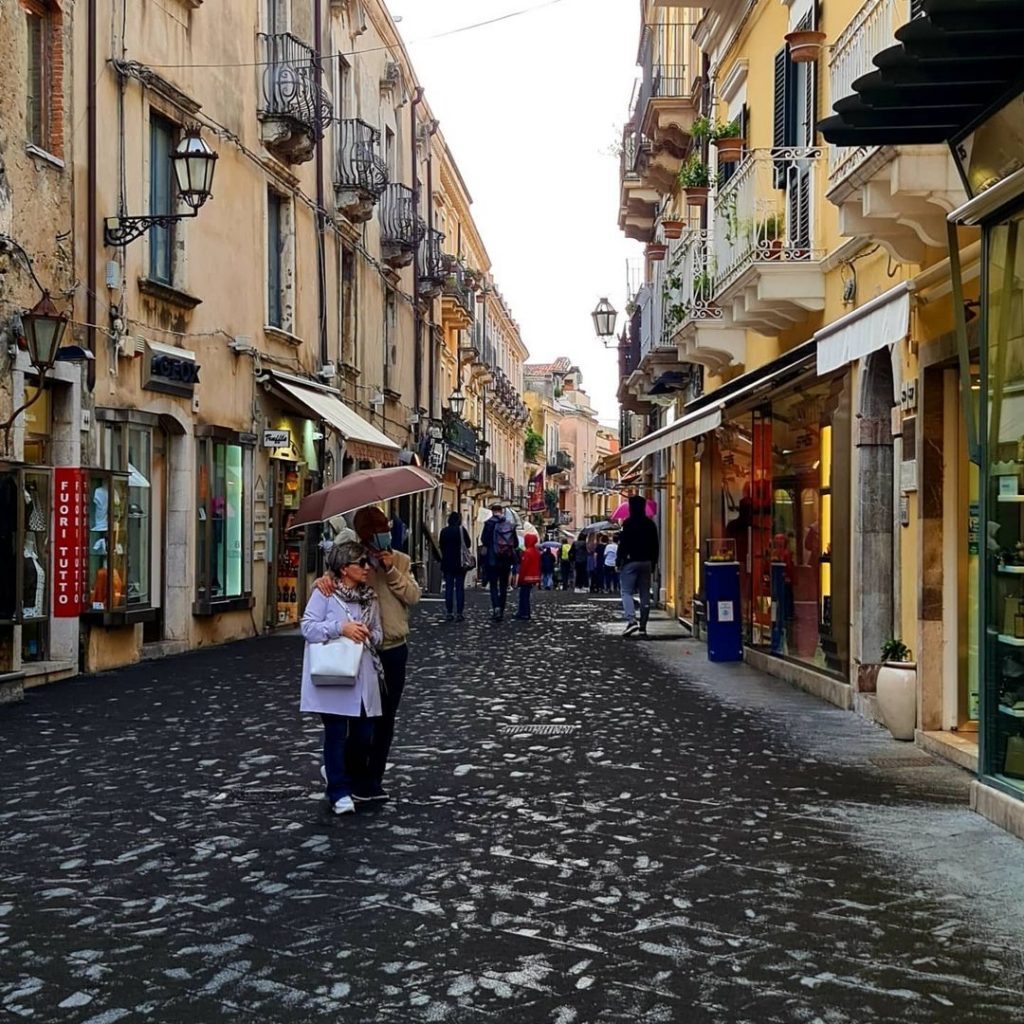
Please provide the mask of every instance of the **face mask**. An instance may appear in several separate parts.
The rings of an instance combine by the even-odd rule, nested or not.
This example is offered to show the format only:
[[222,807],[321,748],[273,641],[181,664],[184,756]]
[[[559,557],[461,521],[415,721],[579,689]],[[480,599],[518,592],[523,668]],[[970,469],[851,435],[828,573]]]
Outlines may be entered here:
[[373,540],[373,545],[377,550],[384,551],[390,550],[392,546],[392,536],[390,531],[386,532],[376,533]]
[[503,513],[494,513],[494,518],[498,521],[502,521],[506,518],[505,517]]

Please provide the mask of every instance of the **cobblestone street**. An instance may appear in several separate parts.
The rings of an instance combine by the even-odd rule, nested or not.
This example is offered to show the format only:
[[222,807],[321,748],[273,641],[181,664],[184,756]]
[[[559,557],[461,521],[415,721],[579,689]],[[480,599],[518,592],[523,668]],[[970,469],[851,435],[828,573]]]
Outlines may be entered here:
[[969,777],[859,719],[740,666],[708,666],[703,647],[690,641],[626,642],[597,628],[615,617],[613,603],[542,593],[533,622],[490,625],[475,593],[466,624],[442,625],[439,603],[425,602],[416,613],[411,669],[389,776],[394,803],[327,826],[317,823],[319,723],[296,712],[301,639],[281,635],[31,691],[23,704],[0,710],[0,1003],[7,1018],[75,1024],[350,1021],[665,1022],[1007,1024],[1024,1020],[1024,846],[966,809]]

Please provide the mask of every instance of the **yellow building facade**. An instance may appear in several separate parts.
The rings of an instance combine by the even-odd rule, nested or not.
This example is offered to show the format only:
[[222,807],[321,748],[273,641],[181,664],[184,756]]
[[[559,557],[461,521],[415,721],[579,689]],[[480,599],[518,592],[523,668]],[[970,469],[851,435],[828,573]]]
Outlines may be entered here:
[[[709,541],[729,544],[739,565],[743,635],[747,659],[847,708],[879,718],[875,687],[884,641],[900,637],[917,656],[917,739],[968,764],[977,722],[976,625],[971,626],[971,582],[978,573],[966,539],[977,516],[977,479],[969,464],[961,407],[963,368],[956,345],[944,219],[966,197],[947,148],[936,145],[841,147],[825,143],[818,126],[910,17],[910,4],[887,0],[765,5],[748,10],[724,1],[702,9],[667,3],[645,5],[640,44],[642,72],[623,137],[620,226],[645,245],[645,281],[631,296],[620,346],[620,400],[625,411],[646,416],[647,431],[623,448],[623,464],[643,458],[643,485],[658,501],[665,540],[660,589],[667,606],[700,633],[707,625],[703,572]],[[978,235],[962,233],[967,298],[977,296]],[[673,71],[680,53],[688,53],[692,74]],[[697,49],[680,48],[680,33]]]

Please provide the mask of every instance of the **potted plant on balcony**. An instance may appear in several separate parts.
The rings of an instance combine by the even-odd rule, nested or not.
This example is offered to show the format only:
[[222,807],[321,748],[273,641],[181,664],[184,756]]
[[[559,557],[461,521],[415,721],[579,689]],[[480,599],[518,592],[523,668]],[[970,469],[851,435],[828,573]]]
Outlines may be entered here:
[[710,119],[706,116],[699,116],[693,122],[690,129],[690,135],[693,142],[698,144],[711,138],[712,134],[712,125]]
[[651,241],[645,248],[645,256],[649,259],[655,262],[659,262],[664,259],[667,252],[667,245],[661,242],[657,242]]
[[898,638],[891,638],[882,645],[881,655],[883,663],[878,673],[876,688],[878,710],[882,720],[895,739],[913,741],[917,717],[916,664],[912,661],[910,649]]
[[674,214],[664,216],[661,221],[663,233],[666,239],[677,239],[681,238],[685,225],[685,221]]
[[781,258],[784,243],[785,225],[783,214],[771,213],[765,219],[762,230],[761,255],[765,260],[777,260]]
[[817,62],[820,58],[826,36],[824,32],[808,29],[786,33],[785,39],[789,46],[790,59],[795,63],[808,63]]
[[741,133],[739,118],[715,127],[712,134],[712,141],[718,152],[719,163],[734,163],[740,161],[746,142]]
[[684,189],[686,201],[690,206],[705,207],[710,189],[711,179],[709,168],[701,160],[697,154],[691,154],[681,167],[678,178],[680,186]]

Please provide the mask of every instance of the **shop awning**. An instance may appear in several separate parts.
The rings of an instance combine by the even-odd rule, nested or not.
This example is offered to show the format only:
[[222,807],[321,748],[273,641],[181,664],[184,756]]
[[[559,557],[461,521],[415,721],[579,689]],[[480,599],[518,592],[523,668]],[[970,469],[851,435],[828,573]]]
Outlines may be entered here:
[[817,374],[822,376],[904,339],[909,331],[910,297],[910,283],[904,282],[816,332],[813,339],[817,346]]
[[313,418],[324,421],[344,438],[347,453],[356,458],[373,459],[389,465],[397,464],[400,446],[375,427],[366,421],[338,398],[335,390],[318,388],[310,382],[308,386],[296,379],[274,372],[272,379],[274,386],[285,396],[311,414]]
[[599,459],[594,467],[594,471],[595,475],[607,475],[621,467],[622,459],[621,450],[608,454]]
[[622,455],[630,459],[641,459],[672,446],[697,437],[720,426],[722,421],[720,407],[709,410],[705,409],[685,415],[679,420],[650,434],[624,449]]
[[715,390],[698,398],[688,405],[682,418],[654,432],[621,450],[623,460],[640,459],[678,443],[695,438],[721,425],[723,411],[757,400],[775,387],[813,371],[816,351],[816,344],[813,338],[788,351],[771,362],[731,380]]
[[835,99],[835,114],[817,124],[828,143],[848,147],[942,143],[966,129],[1019,80],[1024,69],[1024,0],[921,0],[922,13],[896,31],[894,44],[874,55],[875,70],[852,82],[853,94]]

